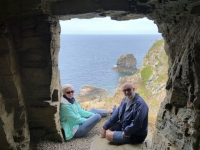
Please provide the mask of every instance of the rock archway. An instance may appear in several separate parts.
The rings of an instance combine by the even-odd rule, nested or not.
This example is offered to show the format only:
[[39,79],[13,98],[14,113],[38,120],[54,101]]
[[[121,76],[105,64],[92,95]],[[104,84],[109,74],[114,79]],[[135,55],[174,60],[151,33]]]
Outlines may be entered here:
[[198,0],[133,0],[87,0],[83,1],[77,0],[31,0],[27,1],[4,0],[0,2],[0,102],[0,149],[28,149],[30,140],[47,140],[62,141],[63,139],[60,129],[59,120],[59,101],[61,93],[58,65],[59,39],[60,30],[59,19],[68,19],[76,17],[81,18],[91,18],[101,16],[111,16],[112,19],[119,20],[126,20],[143,17],[145,16],[155,21],[166,42],[166,51],[169,57],[169,69],[168,74],[169,78],[166,87],[167,91],[167,95],[160,108],[157,119],[155,135],[153,139],[152,149],[191,149],[196,150],[200,148],[199,137],[200,116],[199,118],[200,100],[200,37],[199,33],[200,29],[199,25],[200,3]]

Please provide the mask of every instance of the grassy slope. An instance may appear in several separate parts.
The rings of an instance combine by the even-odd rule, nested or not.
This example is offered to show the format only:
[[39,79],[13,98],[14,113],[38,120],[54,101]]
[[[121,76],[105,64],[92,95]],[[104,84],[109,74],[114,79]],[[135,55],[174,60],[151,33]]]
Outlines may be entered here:
[[[122,99],[124,95],[121,91],[121,87],[123,83],[127,82],[131,82],[136,88],[136,92],[138,92],[145,100],[148,104],[150,108],[150,112],[155,114],[156,112],[157,114],[160,104],[160,102],[164,100],[165,95],[165,91],[164,87],[167,80],[168,74],[167,76],[168,64],[168,58],[164,50],[164,40],[160,40],[156,42],[155,42],[148,52],[143,60],[142,66],[141,69],[136,72],[133,76],[129,77],[125,77],[120,79],[118,89],[117,89],[114,97],[114,101],[119,103],[121,98]],[[162,86],[162,90],[158,90],[161,85],[164,85]]]
[[[146,55],[141,69],[139,70],[139,74],[141,74],[141,80],[139,84],[139,91],[138,91],[143,98],[144,96],[144,98],[151,107],[151,110],[153,110],[157,112],[161,101],[164,99],[165,94],[165,90],[159,91],[161,92],[154,90],[155,91],[149,89],[157,89],[161,84],[165,84],[167,80],[168,74],[167,76],[168,62],[168,58],[164,51],[164,50],[165,49],[161,50],[164,45],[164,40],[160,40],[153,44],[153,45],[149,51]],[[153,82],[149,82],[150,77],[152,77],[154,74],[155,78],[156,79],[151,79],[152,81]],[[163,94],[162,98],[158,97]]]

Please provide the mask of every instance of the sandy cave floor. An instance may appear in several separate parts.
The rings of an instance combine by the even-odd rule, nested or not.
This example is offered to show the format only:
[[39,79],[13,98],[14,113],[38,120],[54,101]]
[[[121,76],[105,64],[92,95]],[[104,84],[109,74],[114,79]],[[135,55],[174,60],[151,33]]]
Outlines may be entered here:
[[[120,150],[146,150],[148,149],[145,145],[146,142],[144,142],[141,144],[134,145],[130,144],[119,145],[115,145],[109,142],[104,138],[101,138],[100,136],[100,132],[102,127],[104,123],[107,118],[102,118],[100,122],[88,133],[88,135],[82,138],[75,138],[65,142],[59,143],[52,142],[46,141],[35,144],[32,144],[31,148],[29,149],[34,150],[113,150],[111,149]],[[145,141],[148,141],[148,143],[152,141],[151,140],[154,128],[154,119],[149,119],[149,132],[147,137]]]

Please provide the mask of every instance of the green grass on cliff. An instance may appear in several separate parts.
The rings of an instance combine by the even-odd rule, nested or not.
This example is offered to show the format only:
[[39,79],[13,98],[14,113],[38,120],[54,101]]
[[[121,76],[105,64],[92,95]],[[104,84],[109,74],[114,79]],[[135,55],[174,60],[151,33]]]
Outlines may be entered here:
[[160,45],[161,47],[164,41],[163,39],[160,40],[156,41],[153,45],[148,52],[145,57],[148,58],[149,58],[151,51],[152,51],[160,47]]
[[144,82],[146,83],[151,76],[152,76],[153,72],[152,68],[150,67],[152,66],[148,66],[144,67],[141,71],[141,76]]
[[158,60],[158,66],[164,65],[163,64],[160,58],[156,55],[156,59]]
[[[155,90],[157,86],[158,86],[163,83],[166,83],[167,78],[168,62],[168,56],[162,51],[160,51],[162,44],[163,46],[164,40],[159,40],[155,42],[146,55],[144,60],[143,61],[143,65],[141,69],[137,72],[139,76],[140,76],[142,80],[139,82],[138,87],[139,87],[138,90],[139,94],[148,102],[148,104],[153,112],[158,111],[160,104],[160,99],[158,99],[158,97],[160,93],[157,95],[152,94],[150,90],[148,90],[150,88],[150,89]],[[147,83],[149,79],[154,73],[157,77],[150,83],[152,84],[147,84]],[[155,64],[156,62],[157,64],[157,65]],[[148,89],[147,89],[147,85],[148,87]]]
[[147,90],[146,85],[144,82],[141,82],[139,87],[140,87],[138,90],[138,94],[139,92],[141,96],[145,98],[146,97],[149,95],[149,91]]
[[150,49],[149,51],[153,50],[159,47],[163,44],[164,40],[162,38],[161,40],[157,40]]
[[167,78],[167,74],[163,74],[161,75],[153,82],[158,83],[165,82]]

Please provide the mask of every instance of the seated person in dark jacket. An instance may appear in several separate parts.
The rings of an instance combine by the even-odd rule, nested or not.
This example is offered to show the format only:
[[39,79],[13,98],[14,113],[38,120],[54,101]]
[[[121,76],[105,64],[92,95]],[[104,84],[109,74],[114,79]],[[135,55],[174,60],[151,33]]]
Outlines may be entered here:
[[[125,83],[122,88],[122,90],[125,94],[125,98],[123,98],[121,103],[119,107],[115,110],[108,120],[105,123],[101,132],[101,136],[102,138],[106,138],[108,141],[120,144],[131,143],[142,143],[145,139],[147,135],[148,131],[148,107],[144,100],[138,95],[140,94],[135,93],[135,89],[132,84],[128,83]],[[107,130],[110,128],[111,132],[106,133],[106,129]]]

